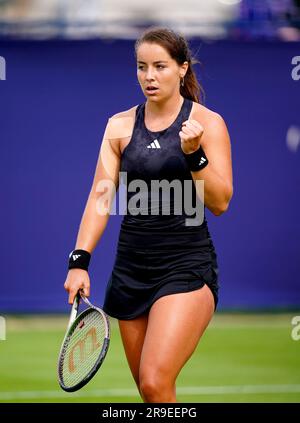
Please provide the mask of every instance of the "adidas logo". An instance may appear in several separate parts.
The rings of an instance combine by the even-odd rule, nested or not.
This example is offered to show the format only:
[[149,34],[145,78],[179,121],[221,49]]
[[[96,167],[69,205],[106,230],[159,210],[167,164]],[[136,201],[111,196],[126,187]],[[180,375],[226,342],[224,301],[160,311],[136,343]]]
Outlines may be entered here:
[[207,160],[203,157],[201,157],[199,164],[200,165],[202,164]]
[[72,257],[74,262],[76,260],[82,255],[74,255]]
[[152,143],[147,146],[147,148],[155,148],[153,149],[159,148],[157,149],[161,148],[161,147],[157,139],[155,139]]

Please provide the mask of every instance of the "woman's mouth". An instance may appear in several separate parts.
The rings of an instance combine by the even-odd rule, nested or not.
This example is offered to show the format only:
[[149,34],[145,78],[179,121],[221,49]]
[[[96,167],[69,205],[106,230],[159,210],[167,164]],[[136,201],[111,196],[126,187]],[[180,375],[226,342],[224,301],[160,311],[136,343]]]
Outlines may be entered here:
[[148,95],[155,95],[157,93],[158,89],[157,87],[153,86],[147,86],[145,90]]

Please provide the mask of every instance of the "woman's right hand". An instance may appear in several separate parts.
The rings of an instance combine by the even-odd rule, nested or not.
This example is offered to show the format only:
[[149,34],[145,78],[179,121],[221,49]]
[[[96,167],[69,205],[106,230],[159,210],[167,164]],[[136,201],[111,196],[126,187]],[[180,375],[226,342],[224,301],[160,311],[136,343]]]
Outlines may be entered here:
[[82,288],[84,295],[88,297],[90,294],[90,280],[88,272],[85,270],[77,268],[69,269],[66,280],[64,284],[64,287],[69,294],[69,298],[68,300],[69,304],[73,304],[74,299],[78,291]]

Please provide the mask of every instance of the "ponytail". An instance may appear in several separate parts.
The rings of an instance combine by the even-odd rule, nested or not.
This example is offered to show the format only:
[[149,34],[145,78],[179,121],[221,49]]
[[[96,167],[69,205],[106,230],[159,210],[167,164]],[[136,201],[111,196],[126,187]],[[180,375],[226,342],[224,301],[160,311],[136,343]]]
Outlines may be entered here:
[[184,97],[198,103],[202,103],[204,99],[204,91],[202,87],[199,83],[196,76],[195,72],[193,68],[192,65],[199,62],[195,60],[188,60],[189,66],[185,75],[184,80],[180,82],[180,94]]

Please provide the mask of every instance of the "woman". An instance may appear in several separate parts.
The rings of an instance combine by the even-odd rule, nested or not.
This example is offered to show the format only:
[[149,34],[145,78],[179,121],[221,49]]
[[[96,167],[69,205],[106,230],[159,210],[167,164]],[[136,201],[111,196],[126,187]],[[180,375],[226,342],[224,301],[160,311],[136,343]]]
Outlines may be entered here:
[[[81,287],[88,297],[90,290],[90,283],[87,271],[90,257],[106,226],[115,189],[121,182],[121,175],[126,176],[127,182],[143,181],[137,201],[132,191],[127,188],[127,210],[122,222],[115,263],[107,286],[103,309],[111,316],[117,318],[128,363],[142,398],[145,402],[176,402],[175,381],[181,369],[194,351],[216,308],[218,299],[218,269],[215,251],[205,217],[200,222],[198,217],[187,219],[192,213],[177,210],[178,196],[175,201],[175,191],[183,187],[185,181],[192,183],[192,189],[185,198],[192,199],[194,205],[204,200],[205,207],[217,216],[227,210],[233,192],[230,141],[226,126],[221,116],[200,104],[199,100],[200,88],[193,69],[191,54],[185,39],[171,30],[162,28],[149,28],[135,44],[138,80],[147,102],[113,116],[108,122],[101,147],[92,187],[81,222],[75,249],[70,255],[69,270],[65,284],[70,304]],[[155,197],[149,213],[149,188],[153,180],[162,180],[179,183],[171,196]],[[204,181],[205,196],[201,195],[201,181]],[[103,189],[103,182],[111,182],[108,189]],[[169,207],[170,213],[161,213]],[[171,193],[167,188],[164,194]]]

